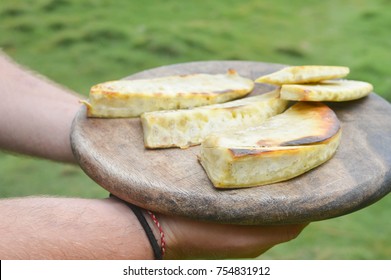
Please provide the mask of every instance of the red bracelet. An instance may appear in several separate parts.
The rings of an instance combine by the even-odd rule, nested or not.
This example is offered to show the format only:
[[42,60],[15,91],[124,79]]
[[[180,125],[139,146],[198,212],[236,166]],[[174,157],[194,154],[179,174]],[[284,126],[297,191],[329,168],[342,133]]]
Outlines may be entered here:
[[150,216],[153,221],[156,225],[158,229],[160,234],[161,244],[161,255],[164,256],[166,248],[165,247],[166,245],[165,240],[165,236],[162,228],[160,223],[159,222],[157,218],[151,211],[147,210],[147,212]]
[[[141,208],[126,201],[124,201],[112,194],[109,196],[120,201],[126,204],[133,212],[137,218],[143,228],[150,243],[155,257],[155,259],[161,260],[165,251],[165,247],[164,234],[160,225],[155,215],[151,212],[147,210]],[[146,217],[143,213],[143,211],[145,211],[149,214],[151,218],[158,227],[160,233],[161,241],[161,246],[159,246],[158,242],[155,235],[146,219]]]

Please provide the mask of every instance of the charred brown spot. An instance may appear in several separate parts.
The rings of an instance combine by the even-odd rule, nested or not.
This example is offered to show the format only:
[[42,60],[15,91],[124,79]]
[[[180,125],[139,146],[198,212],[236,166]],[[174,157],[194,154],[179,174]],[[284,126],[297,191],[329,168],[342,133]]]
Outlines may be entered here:
[[229,149],[229,150],[232,156],[236,158],[239,157],[249,156],[253,155],[257,155],[261,154],[265,152],[267,152],[267,150],[255,149],[248,149],[242,148],[244,149],[238,148]]
[[339,131],[340,127],[340,123],[335,113],[330,108],[325,105],[322,106],[324,106],[320,112],[321,117],[323,120],[323,124],[321,128],[322,130],[323,139],[322,141],[331,137],[337,133]]
[[291,146],[306,145],[313,144],[324,141],[325,140],[329,138],[330,137],[325,137],[321,135],[317,136],[310,136],[304,137],[297,139],[291,140],[286,142],[280,143],[280,146]]
[[243,148],[237,148],[229,149],[230,152],[233,158],[238,158],[245,157],[250,156],[248,157],[255,156],[268,156],[268,154],[276,156],[283,155],[289,153],[295,153],[299,151],[301,149],[298,147],[291,147],[293,148],[277,150],[272,148],[268,149],[269,148],[247,148],[249,149]]
[[327,134],[331,136],[336,133],[339,129],[340,128],[340,124],[338,119],[334,111],[324,104],[319,102],[301,102],[302,106],[300,110],[307,110],[311,111],[316,112],[316,113],[315,117],[321,119],[323,124],[320,128],[325,132],[321,134]]
[[340,124],[338,119],[334,112],[327,106],[321,103],[301,102],[301,104],[296,106],[296,111],[301,111],[304,116],[307,112],[312,113],[310,112],[316,113],[311,117],[321,120],[318,127],[313,135],[304,136],[297,138],[286,139],[287,141],[278,143],[278,142],[269,139],[257,141],[257,145],[261,147],[280,146],[290,146],[309,145],[319,143],[327,140],[334,136],[340,129]]
[[231,68],[229,70],[228,68],[227,74],[230,75],[237,75],[238,74],[237,71]]
[[[261,148],[235,148],[229,149],[230,153],[231,153],[232,157],[237,158],[249,156],[254,156],[265,155],[270,153],[275,154],[281,152],[273,149],[263,148],[259,147]],[[297,149],[292,149],[295,150]]]

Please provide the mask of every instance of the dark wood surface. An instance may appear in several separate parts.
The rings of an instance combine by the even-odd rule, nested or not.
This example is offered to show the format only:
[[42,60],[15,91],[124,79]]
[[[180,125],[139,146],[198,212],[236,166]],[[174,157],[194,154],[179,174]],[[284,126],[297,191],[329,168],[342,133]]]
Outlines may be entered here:
[[[252,188],[227,190],[219,190],[214,188],[197,159],[199,147],[193,147],[185,150],[177,149],[146,150],[143,145],[142,130],[139,119],[108,119],[86,118],[85,107],[80,111],[74,121],[71,138],[73,151],[82,169],[101,186],[121,198],[137,205],[159,212],[224,223],[239,224],[277,224],[300,223],[326,219],[350,213],[376,202],[391,191],[391,105],[373,92],[367,97],[360,100],[341,103],[327,103],[336,113],[342,124],[343,131],[341,143],[334,157],[323,165],[305,174],[285,182]],[[128,78],[144,78],[187,73],[224,73],[229,68],[235,69],[242,75],[254,79],[261,75],[280,69],[283,65],[237,61],[211,61],[207,62],[195,62],[161,67],[139,73]],[[253,94],[259,94],[270,89],[266,86],[257,86]]]

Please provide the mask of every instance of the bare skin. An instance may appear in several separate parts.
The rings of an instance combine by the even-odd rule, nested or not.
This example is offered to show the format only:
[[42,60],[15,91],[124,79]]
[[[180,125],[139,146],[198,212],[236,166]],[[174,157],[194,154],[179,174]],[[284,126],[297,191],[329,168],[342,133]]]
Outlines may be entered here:
[[[124,204],[114,199],[91,199],[48,197],[25,197],[25,198],[0,199],[0,259],[154,259],[153,251],[144,231],[132,211]],[[81,96],[21,67],[0,52],[0,149],[67,163],[76,163],[71,150],[69,138],[72,120],[80,107],[79,101]],[[243,226],[216,224],[186,219],[179,217],[156,214],[165,233],[166,241],[166,259],[212,259],[256,257],[275,245],[294,239],[306,225],[272,226]],[[158,228],[149,220],[157,240],[160,240]]]

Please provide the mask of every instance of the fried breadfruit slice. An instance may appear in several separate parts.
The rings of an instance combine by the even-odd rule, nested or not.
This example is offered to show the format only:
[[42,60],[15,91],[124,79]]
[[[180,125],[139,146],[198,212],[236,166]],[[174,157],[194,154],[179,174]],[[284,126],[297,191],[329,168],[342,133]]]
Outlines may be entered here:
[[110,81],[93,86],[90,91],[89,101],[82,101],[87,107],[87,115],[90,117],[137,117],[145,112],[186,108],[190,108],[212,104],[221,103],[242,97],[251,92],[254,86],[254,82],[250,79],[245,78],[241,76],[234,70],[230,69],[226,74],[198,74],[178,75],[147,79]]
[[173,110],[150,112],[142,114],[140,119],[142,123],[144,138],[144,145],[148,148],[160,148],[175,147],[186,148],[193,145],[198,145],[209,134],[225,130],[240,129],[251,126],[259,125],[268,118],[284,111],[287,107],[288,101],[279,98],[279,90],[275,90],[267,93],[220,104],[199,107],[192,109]]
[[280,70],[267,75],[262,76],[256,79],[255,82],[260,83],[266,83],[279,85],[288,84],[309,83],[313,83],[325,80],[333,79],[342,78],[349,74],[350,70],[348,67],[338,66],[307,65],[303,66],[294,66],[286,67]]
[[373,91],[373,86],[369,83],[361,81],[347,80],[330,80],[326,81],[322,81],[317,84],[308,84],[286,85],[281,86],[281,98],[288,100],[297,101],[346,101],[355,100],[366,96]]
[[258,186],[287,180],[306,172],[320,165],[330,159],[336,151],[340,141],[341,131],[340,123],[333,111],[324,104],[315,102],[298,102],[283,113],[269,119],[261,125],[230,133],[218,134],[208,136],[201,145],[199,160],[213,184],[216,188],[234,188]]

